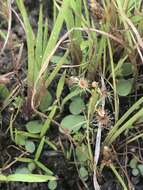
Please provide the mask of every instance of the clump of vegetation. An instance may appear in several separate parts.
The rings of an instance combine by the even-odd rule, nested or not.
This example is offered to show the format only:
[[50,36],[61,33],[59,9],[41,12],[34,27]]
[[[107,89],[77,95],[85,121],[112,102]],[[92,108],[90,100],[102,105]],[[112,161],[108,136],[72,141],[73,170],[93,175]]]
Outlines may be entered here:
[[[142,163],[142,144],[140,141],[143,135],[141,127],[143,112],[142,81],[143,43],[142,37],[143,31],[143,27],[142,0],[107,0],[103,1],[81,0],[53,0],[51,5],[52,9],[52,16],[45,16],[45,2],[38,2],[38,15],[32,18],[37,22],[36,27],[30,20],[31,15],[25,1],[21,0],[17,0],[14,2],[1,2],[0,16],[3,20],[0,31],[0,38],[2,41],[1,56],[8,49],[13,49],[12,56],[15,62],[10,70],[6,72],[1,71],[0,80],[0,95],[2,126],[1,130],[9,140],[9,144],[4,148],[0,146],[3,152],[9,156],[8,160],[3,159],[0,170],[0,181],[44,182],[48,182],[48,188],[52,190],[56,189],[61,182],[56,164],[49,164],[50,162],[44,160],[44,155],[48,161],[52,157],[61,156],[73,176],[76,176],[76,189],[92,189],[99,190],[103,184],[107,190],[108,185],[107,174],[110,174],[114,180],[117,188],[128,189],[136,187],[132,178],[143,175]],[[25,38],[20,41],[18,34],[13,32],[12,20],[24,31]],[[6,123],[6,128],[3,127],[4,113],[10,117]],[[9,153],[9,147],[14,147],[18,152],[17,154]],[[25,66],[22,62],[24,51],[26,55]],[[6,169],[9,169],[9,174],[5,175]],[[2,26],[7,26],[8,30],[4,30]],[[24,72],[24,76],[20,73]]]

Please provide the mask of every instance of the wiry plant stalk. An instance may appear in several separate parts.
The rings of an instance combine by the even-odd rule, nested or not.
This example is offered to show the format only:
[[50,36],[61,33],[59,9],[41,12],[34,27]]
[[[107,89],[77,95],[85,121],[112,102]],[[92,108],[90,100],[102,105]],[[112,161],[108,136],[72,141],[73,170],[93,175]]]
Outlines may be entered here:
[[7,0],[8,14],[8,19],[9,17],[8,22],[8,29],[5,41],[0,53],[1,55],[4,51],[6,46],[7,45],[11,30],[12,17],[12,13],[11,4],[12,3],[11,0]]
[[[93,177],[94,189],[96,190],[100,190],[100,187],[97,180],[96,171],[97,166],[100,154],[101,137],[101,133],[102,131],[103,125],[102,121],[99,120],[98,125],[98,129],[96,139],[96,141],[94,155],[94,172]],[[104,113],[105,113],[105,95],[103,95],[101,101],[101,112]],[[101,76],[101,85],[102,85],[101,90],[103,93],[106,89],[106,88],[103,76]]]

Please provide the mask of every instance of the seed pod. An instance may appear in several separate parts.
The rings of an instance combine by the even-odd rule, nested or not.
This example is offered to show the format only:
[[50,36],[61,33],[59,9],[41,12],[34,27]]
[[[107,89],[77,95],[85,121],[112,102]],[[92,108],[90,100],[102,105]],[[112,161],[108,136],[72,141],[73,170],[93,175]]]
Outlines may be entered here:
[[90,12],[93,19],[93,20],[96,19],[94,20],[99,20],[103,19],[103,16],[104,10],[100,4],[95,0],[87,0],[88,5],[89,9],[89,13]]

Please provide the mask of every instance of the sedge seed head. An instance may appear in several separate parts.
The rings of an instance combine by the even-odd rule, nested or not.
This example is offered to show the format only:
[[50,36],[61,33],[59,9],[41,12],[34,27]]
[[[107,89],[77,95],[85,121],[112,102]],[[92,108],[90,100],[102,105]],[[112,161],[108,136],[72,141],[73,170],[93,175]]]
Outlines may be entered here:
[[101,123],[103,127],[108,127],[111,123],[111,119],[112,119],[106,110],[102,110],[100,107],[97,111],[96,120],[97,118],[97,123]]
[[94,81],[93,81],[91,85],[93,88],[97,88],[98,86],[98,82]]
[[79,80],[78,84],[81,89],[87,89],[88,87],[88,81],[86,79],[83,78],[79,79]]

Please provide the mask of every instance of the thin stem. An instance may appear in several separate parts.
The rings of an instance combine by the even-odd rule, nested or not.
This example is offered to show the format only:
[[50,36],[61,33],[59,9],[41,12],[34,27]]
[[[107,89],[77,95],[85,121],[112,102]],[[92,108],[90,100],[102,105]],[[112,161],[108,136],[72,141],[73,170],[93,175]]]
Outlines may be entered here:
[[108,43],[110,57],[111,67],[112,73],[113,85],[114,99],[115,114],[115,121],[119,120],[118,119],[119,111],[119,104],[117,94],[116,87],[116,83],[115,79],[116,79],[115,75],[115,71],[113,59],[113,55],[110,41],[111,40],[107,39]]
[[122,178],[117,171],[113,164],[110,164],[110,167],[113,172],[119,181],[123,188],[123,190],[128,190],[128,189],[125,183]]

